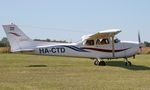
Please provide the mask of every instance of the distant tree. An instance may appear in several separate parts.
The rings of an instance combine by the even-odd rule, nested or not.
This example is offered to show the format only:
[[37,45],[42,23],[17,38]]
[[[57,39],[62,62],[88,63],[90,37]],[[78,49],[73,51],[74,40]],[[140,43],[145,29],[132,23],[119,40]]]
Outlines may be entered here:
[[48,42],[52,41],[51,40],[47,38],[46,41]]
[[[3,37],[0,42],[0,47],[10,47],[10,45],[8,39],[5,37]],[[49,42],[55,42],[64,43],[68,43],[68,42],[64,40],[65,41],[59,40],[51,40],[47,38],[48,39],[43,40],[39,39],[34,39],[34,41],[38,41]]]
[[4,42],[8,42],[8,39],[5,37],[3,37],[1,41]]
[[39,39],[34,39],[34,41],[42,41]]
[[10,47],[8,40],[6,37],[3,37],[1,41],[0,42],[0,47]]
[[150,47],[150,43],[146,41],[144,41],[144,43],[146,47]]

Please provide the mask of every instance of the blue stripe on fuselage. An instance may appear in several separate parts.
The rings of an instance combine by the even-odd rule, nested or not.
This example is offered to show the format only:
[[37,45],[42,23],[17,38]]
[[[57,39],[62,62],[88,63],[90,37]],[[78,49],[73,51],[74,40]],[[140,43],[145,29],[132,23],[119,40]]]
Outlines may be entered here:
[[[58,45],[58,46],[56,46],[56,47],[66,47],[79,52],[89,52],[90,51],[85,50],[72,45],[67,46],[67,45]],[[55,46],[54,47],[55,47]]]

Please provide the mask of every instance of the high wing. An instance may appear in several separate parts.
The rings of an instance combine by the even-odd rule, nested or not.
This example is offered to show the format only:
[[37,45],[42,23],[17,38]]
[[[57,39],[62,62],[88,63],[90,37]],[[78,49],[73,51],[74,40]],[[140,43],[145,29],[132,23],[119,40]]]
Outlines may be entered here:
[[111,29],[109,30],[101,31],[94,34],[86,35],[82,37],[82,40],[86,40],[85,39],[87,40],[94,39],[99,39],[106,38],[113,37],[117,34],[121,32],[121,30],[119,29]]

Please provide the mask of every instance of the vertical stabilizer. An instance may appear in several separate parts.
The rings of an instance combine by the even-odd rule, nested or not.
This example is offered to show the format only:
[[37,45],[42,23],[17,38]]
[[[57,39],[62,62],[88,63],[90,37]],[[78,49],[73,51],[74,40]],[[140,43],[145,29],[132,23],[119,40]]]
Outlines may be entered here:
[[3,25],[3,27],[4,29],[10,44],[11,48],[11,52],[15,52],[20,51],[23,49],[25,50],[26,49],[33,49],[35,45],[34,44],[32,40],[21,31],[21,29],[19,29],[15,24],[12,24],[8,25]]

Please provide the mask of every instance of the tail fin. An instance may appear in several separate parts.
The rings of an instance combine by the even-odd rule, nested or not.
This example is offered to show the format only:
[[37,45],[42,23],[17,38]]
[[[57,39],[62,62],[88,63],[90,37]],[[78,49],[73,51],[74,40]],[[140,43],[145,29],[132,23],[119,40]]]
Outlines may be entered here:
[[3,27],[4,29],[10,44],[11,48],[11,52],[15,52],[25,50],[29,50],[33,49],[34,45],[35,46],[32,40],[27,36],[14,24],[9,24],[11,25],[3,25]]

